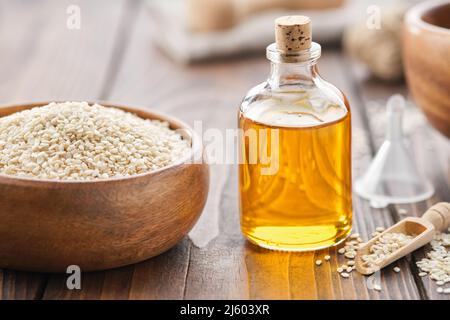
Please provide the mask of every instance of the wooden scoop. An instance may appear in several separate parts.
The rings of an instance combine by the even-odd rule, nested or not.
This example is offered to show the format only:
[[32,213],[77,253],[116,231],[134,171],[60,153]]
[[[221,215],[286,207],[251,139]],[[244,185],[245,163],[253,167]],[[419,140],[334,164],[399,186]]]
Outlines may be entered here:
[[[356,270],[362,274],[367,275],[371,274],[412,252],[430,242],[437,231],[446,231],[450,226],[450,203],[441,202],[428,209],[421,218],[409,217],[399,222],[379,235],[373,238],[362,246],[358,251],[355,261],[356,265]],[[403,233],[414,237],[414,239],[410,242],[385,258],[382,263],[369,267],[364,265],[364,262],[361,257],[370,253],[369,250],[372,246],[379,238],[388,233]]]

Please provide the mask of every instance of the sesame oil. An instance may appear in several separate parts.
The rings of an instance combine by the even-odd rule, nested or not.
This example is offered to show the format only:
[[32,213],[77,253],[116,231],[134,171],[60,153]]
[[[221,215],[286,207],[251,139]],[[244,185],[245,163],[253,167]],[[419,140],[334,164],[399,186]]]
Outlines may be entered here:
[[[288,58],[280,48],[278,37],[276,43],[268,47],[267,54],[272,63],[272,71],[268,80],[250,91],[242,103],[239,113],[239,127],[242,131],[240,146],[241,161],[239,168],[241,227],[243,234],[252,242],[262,247],[273,249],[295,251],[312,250],[332,246],[345,239],[351,231],[352,213],[351,180],[351,117],[348,103],[344,95],[335,87],[321,79],[317,71],[316,62],[320,54],[320,46],[313,42],[310,48],[300,50],[294,55],[291,51]],[[282,33],[287,36],[292,35],[292,30],[288,28],[291,32]],[[301,32],[302,28],[293,31]]]

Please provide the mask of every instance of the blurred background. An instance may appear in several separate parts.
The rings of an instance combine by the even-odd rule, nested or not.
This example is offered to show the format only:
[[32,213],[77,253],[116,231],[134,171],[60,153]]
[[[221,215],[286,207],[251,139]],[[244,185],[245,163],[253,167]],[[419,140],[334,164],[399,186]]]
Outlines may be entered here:
[[[216,57],[239,56],[247,52],[255,52],[264,53],[264,48],[273,41],[273,20],[281,15],[299,14],[311,16],[313,22],[314,40],[326,47],[341,44],[344,38],[344,46],[350,51],[367,62],[378,77],[389,80],[400,78],[399,66],[394,66],[393,60],[398,52],[399,33],[403,15],[409,6],[419,1],[414,0],[383,1],[353,0],[218,0],[214,1],[198,0],[183,0],[161,1],[156,0],[149,3],[149,8],[152,36],[156,44],[162,48],[176,61],[183,63],[206,60]],[[388,65],[384,70],[369,59],[375,55],[383,57]],[[396,69],[391,72],[387,71],[388,67]]]
[[[311,16],[313,23],[314,40],[321,43],[323,47],[340,53],[349,53],[364,65],[371,75],[386,81],[397,81],[402,79],[399,33],[403,12],[418,0],[400,0],[396,1],[378,0],[218,0],[100,0],[92,1],[80,0],[62,1],[40,0],[0,0],[0,41],[1,55],[0,70],[4,78],[0,86],[0,98],[3,103],[24,100],[72,99],[118,99],[148,105],[156,102],[165,91],[157,88],[168,82],[199,81],[206,78],[194,76],[200,72],[209,72],[215,67],[217,81],[224,72],[229,72],[234,83],[247,76],[237,74],[251,69],[255,84],[265,78],[266,69],[252,68],[253,64],[265,55],[265,47],[274,40],[273,18],[286,14],[303,14]],[[248,88],[247,83],[241,87],[234,87],[243,96]],[[181,93],[170,94],[170,99],[176,99]],[[167,78],[169,70],[174,73]],[[204,96],[210,89],[205,88]],[[191,76],[183,71],[191,71]]]
[[[204,130],[211,128],[222,130],[237,127],[237,112],[242,99],[250,88],[264,81],[269,73],[270,65],[265,56],[265,47],[274,41],[273,18],[287,14],[302,14],[312,17],[313,40],[320,43],[323,49],[318,65],[321,75],[345,93],[351,105],[353,138],[353,169],[355,178],[363,173],[384,139],[386,124],[385,103],[390,96],[399,93],[409,98],[404,124],[414,158],[436,187],[436,193],[430,203],[450,199],[449,176],[450,142],[429,125],[411,97],[404,78],[401,39],[402,23],[405,11],[419,1],[413,0],[106,0],[0,0],[0,104],[62,100],[104,101],[147,108],[175,116],[191,125],[200,119]],[[152,274],[157,282],[171,268],[177,277],[182,274],[176,266],[191,256],[194,261],[189,264],[189,281],[180,280],[190,286],[183,292],[186,298],[246,297],[247,283],[240,280],[244,256],[249,265],[255,289],[250,296],[258,298],[328,298],[328,288],[315,297],[315,290],[304,290],[309,283],[301,277],[290,296],[281,296],[290,290],[280,286],[287,284],[276,268],[284,263],[276,258],[266,257],[243,246],[239,228],[236,167],[224,165],[211,166],[211,186],[207,205],[199,222],[191,233],[192,247],[186,242],[154,264],[149,262],[148,269],[161,267],[162,272],[134,273],[138,286]],[[381,215],[355,196],[355,224],[359,230],[371,230]],[[122,288],[129,277],[117,275],[104,278],[107,288]],[[344,286],[338,290],[345,297],[366,297],[364,292],[348,290]],[[106,298],[127,298],[122,290],[109,290]],[[409,211],[419,216],[428,205],[408,206]],[[93,298],[97,295],[97,283],[95,276],[89,287]],[[205,288],[205,279],[220,278],[214,287]],[[158,293],[165,285],[141,285],[147,288],[155,287]],[[386,290],[382,297],[386,299],[393,290]],[[407,294],[407,290],[400,289],[400,295]],[[426,293],[432,298],[435,289]],[[313,256],[301,255],[311,261]],[[13,289],[11,295],[19,296]]]
[[269,64],[265,57],[265,47],[274,41],[273,18],[287,14],[303,14],[312,17],[314,40],[323,46],[323,56],[319,63],[321,75],[346,93],[353,108],[366,109],[360,118],[367,123],[366,110],[374,100],[384,101],[393,93],[407,93],[404,83],[400,39],[403,14],[416,0],[214,0],[59,0],[0,0],[0,103],[58,100],[104,100],[147,107],[177,115],[185,121],[203,120],[206,126],[221,128],[235,128],[237,107],[248,89],[268,78]]
[[[302,14],[312,17],[313,40],[320,43],[324,49],[318,65],[321,75],[339,88],[348,96],[353,112],[354,154],[370,158],[376,145],[373,139],[382,139],[385,125],[384,104],[389,96],[398,93],[409,96],[403,76],[401,48],[401,29],[405,10],[420,1],[411,0],[193,0],[0,0],[0,103],[6,104],[20,102],[62,100],[108,101],[150,108],[176,116],[192,125],[195,120],[202,120],[204,128],[235,128],[238,106],[248,90],[266,79],[271,66],[265,56],[265,47],[274,41],[274,18],[287,14]],[[422,114],[412,103],[406,115],[406,130],[412,133],[425,124]],[[354,166],[361,166],[365,161],[356,161]]]
[[[376,140],[382,140],[385,126],[384,105],[388,97],[396,93],[409,96],[404,77],[402,58],[401,34],[403,17],[407,9],[421,1],[415,0],[216,0],[59,0],[0,0],[0,102],[4,104],[20,102],[62,100],[108,101],[150,108],[177,116],[192,125],[195,120],[202,120],[205,128],[235,128],[237,109],[247,91],[267,78],[270,66],[265,56],[265,47],[274,41],[274,18],[287,14],[302,14],[312,17],[313,40],[322,44],[323,50],[318,66],[323,77],[341,89],[348,97],[354,114],[353,119],[355,155],[371,157],[368,147],[374,152],[377,145]],[[422,112],[411,103],[406,116],[406,131],[412,133],[426,124]],[[356,161],[355,166],[362,165],[363,161]]]

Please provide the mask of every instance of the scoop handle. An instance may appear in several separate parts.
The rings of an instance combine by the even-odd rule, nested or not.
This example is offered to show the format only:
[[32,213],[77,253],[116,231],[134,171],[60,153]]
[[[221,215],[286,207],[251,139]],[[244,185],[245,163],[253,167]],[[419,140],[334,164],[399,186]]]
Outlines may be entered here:
[[450,203],[442,202],[434,205],[428,209],[422,217],[424,219],[432,223],[437,231],[443,231],[447,230],[450,226]]

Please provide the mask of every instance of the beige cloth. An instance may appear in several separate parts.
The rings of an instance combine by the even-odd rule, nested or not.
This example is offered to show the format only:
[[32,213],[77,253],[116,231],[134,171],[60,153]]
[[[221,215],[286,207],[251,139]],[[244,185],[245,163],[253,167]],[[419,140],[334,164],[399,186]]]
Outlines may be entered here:
[[[228,30],[208,33],[193,33],[189,31],[187,20],[187,0],[153,0],[148,2],[152,36],[155,43],[170,55],[174,60],[184,63],[220,56],[234,55],[245,52],[264,50],[266,46],[274,41],[274,18],[289,14],[301,14],[311,16],[313,23],[313,40],[322,43],[339,40],[346,25],[358,18],[364,18],[368,0],[348,0],[341,8],[317,11],[288,12],[284,11],[273,11],[256,14],[247,19],[243,22]],[[369,2],[378,2],[374,0]]]

